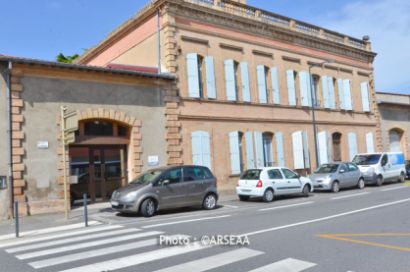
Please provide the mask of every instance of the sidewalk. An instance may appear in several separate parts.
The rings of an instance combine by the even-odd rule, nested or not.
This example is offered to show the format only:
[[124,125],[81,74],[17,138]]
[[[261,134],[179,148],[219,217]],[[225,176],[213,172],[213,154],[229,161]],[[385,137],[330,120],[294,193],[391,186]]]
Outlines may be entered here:
[[[68,221],[64,217],[64,213],[52,213],[20,217],[19,219],[20,233],[28,231],[64,226],[67,225],[84,223],[84,210],[82,206],[77,206],[70,211]],[[104,202],[102,203],[89,204],[87,207],[88,209],[89,221],[96,221],[107,222],[104,220],[104,214],[109,214],[116,213],[112,210],[109,202]],[[15,221],[13,220],[0,221],[0,235],[15,234]],[[233,194],[224,194],[220,196],[219,203],[229,202],[237,199],[237,196]]]

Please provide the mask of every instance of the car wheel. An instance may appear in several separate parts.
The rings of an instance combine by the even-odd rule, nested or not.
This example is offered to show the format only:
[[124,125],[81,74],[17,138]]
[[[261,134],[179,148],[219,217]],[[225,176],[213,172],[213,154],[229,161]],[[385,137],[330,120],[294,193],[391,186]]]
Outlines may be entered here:
[[249,200],[250,197],[248,196],[243,195],[239,195],[240,202],[241,201],[245,201]]
[[209,194],[204,198],[202,206],[206,210],[208,210],[215,209],[217,204],[217,199],[215,195],[216,194]]
[[274,198],[274,193],[272,189],[266,189],[263,195],[263,201],[266,202],[272,202]]
[[358,182],[357,188],[358,187],[360,189],[364,189],[365,185],[364,179],[362,178],[360,178]]
[[302,194],[304,197],[309,197],[310,190],[310,186],[309,185],[306,185],[303,187]]
[[383,176],[379,175],[378,177],[377,175],[376,184],[377,186],[381,186],[383,183]]
[[340,190],[339,182],[335,181],[336,182],[333,182],[331,189],[332,192],[335,193],[339,192]]
[[150,198],[146,199],[142,202],[140,210],[141,214],[145,217],[151,217],[155,214],[156,208],[156,204],[154,200]]
[[402,171],[399,177],[399,181],[400,183],[404,183],[405,181],[405,175]]

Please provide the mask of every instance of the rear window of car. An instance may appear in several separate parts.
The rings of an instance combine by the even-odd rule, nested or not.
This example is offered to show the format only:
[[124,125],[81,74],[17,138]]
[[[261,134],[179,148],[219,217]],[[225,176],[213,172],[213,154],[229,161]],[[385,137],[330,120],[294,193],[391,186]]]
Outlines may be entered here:
[[260,174],[262,171],[263,170],[254,169],[252,170],[248,170],[243,173],[241,177],[241,179],[246,180],[256,180],[260,179]]

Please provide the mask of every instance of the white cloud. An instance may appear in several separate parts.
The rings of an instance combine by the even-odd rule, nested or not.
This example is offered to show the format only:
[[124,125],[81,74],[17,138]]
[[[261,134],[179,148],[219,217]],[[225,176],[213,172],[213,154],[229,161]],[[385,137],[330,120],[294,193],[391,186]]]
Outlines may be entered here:
[[369,35],[371,39],[372,48],[378,55],[375,62],[375,77],[376,89],[379,91],[390,91],[406,93],[410,93],[410,1],[406,0],[371,0],[365,1],[356,0],[348,3],[339,11],[330,13],[321,18],[317,18],[322,26],[349,35],[360,38],[364,35]]

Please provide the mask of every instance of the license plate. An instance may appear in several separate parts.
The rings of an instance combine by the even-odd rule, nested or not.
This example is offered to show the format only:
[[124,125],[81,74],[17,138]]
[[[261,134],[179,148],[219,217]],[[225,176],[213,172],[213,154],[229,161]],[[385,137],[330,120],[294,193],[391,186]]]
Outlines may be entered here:
[[114,206],[119,206],[119,202],[115,201],[111,201],[111,205]]
[[245,192],[250,192],[252,190],[248,189],[243,189],[240,191]]

